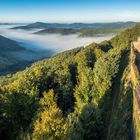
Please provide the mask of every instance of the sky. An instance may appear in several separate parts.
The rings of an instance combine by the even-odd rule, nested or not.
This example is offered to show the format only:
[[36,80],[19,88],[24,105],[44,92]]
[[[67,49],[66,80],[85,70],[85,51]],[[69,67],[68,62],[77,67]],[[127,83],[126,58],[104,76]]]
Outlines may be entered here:
[[11,22],[15,23],[16,22],[25,22],[23,23],[36,22],[38,21],[43,22],[61,22],[65,23],[78,22],[86,22],[84,23],[91,22],[89,23],[98,22],[106,22],[127,21],[140,21],[140,0],[0,0],[0,22]]

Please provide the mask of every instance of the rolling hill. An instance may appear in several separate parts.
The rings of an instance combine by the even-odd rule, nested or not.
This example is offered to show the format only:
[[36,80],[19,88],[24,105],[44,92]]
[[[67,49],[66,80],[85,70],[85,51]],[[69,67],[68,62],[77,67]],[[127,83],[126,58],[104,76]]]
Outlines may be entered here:
[[137,23],[135,22],[122,22],[106,23],[74,23],[70,24],[58,23],[49,23],[38,22],[30,24],[23,26],[19,26],[12,28],[15,29],[39,29],[43,28],[41,29],[48,28],[71,28],[76,29],[91,28],[109,28],[107,27],[112,28],[126,28],[134,26]]
[[80,37],[96,37],[100,36],[111,35],[111,34],[113,35],[119,33],[124,30],[126,29],[124,28],[117,28],[113,29],[109,27],[107,28],[99,28],[95,29],[91,28],[85,29],[80,29],[64,28],[50,28],[41,30],[34,33],[35,34],[43,35],[48,34],[56,34],[67,35],[76,34]]
[[127,28],[129,28],[133,27],[136,23],[137,22],[125,22],[107,23],[74,23],[70,24],[52,23],[48,23],[36,22],[36,23],[25,25],[27,26],[20,26],[12,28],[13,29],[22,29],[26,30],[37,29],[43,29],[39,31],[34,34],[42,34],[55,33],[63,35],[67,35],[72,34],[79,33],[79,37],[96,36],[107,34],[115,34],[124,30]]

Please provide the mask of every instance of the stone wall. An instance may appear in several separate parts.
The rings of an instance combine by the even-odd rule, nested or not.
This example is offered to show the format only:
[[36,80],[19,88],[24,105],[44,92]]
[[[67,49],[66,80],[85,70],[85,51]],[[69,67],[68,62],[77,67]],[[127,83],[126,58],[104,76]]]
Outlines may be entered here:
[[133,89],[133,128],[134,136],[134,140],[140,140],[140,70],[137,64],[136,65],[136,60],[140,61],[139,59],[137,59],[140,54],[138,51],[140,50],[139,48],[137,49],[136,47],[138,46],[134,46],[135,43],[133,41],[131,48],[131,55],[130,59],[131,58],[130,60],[131,64],[130,62],[131,66],[131,78]]
[[139,36],[138,40],[133,42],[134,47],[140,54],[140,38]]

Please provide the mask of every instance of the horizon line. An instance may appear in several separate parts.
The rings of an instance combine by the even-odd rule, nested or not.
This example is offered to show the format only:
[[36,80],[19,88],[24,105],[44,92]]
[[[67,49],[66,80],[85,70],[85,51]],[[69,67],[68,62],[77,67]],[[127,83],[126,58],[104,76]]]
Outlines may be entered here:
[[89,22],[91,21],[87,22],[81,22],[83,21],[75,22],[63,22],[57,21],[59,22],[54,22],[40,21],[25,22],[18,22],[20,21],[15,22],[11,22],[7,21],[6,23],[6,21],[4,22],[0,21],[0,24],[26,24],[31,23],[29,24],[36,23],[43,23],[54,24],[56,23],[60,24],[58,23],[63,24],[89,24],[104,23],[125,23],[129,22],[140,23],[140,21],[135,21],[131,20],[133,21],[129,20],[131,21],[127,20],[129,21],[121,20],[123,21],[103,21]]

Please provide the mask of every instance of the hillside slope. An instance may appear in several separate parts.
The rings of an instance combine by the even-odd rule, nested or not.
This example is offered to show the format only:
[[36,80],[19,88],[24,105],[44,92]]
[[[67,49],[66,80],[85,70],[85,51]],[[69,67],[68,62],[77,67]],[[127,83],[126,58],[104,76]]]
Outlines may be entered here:
[[136,25],[136,26],[123,32],[109,41],[105,41],[99,44],[93,43],[84,48],[78,48],[61,53],[49,59],[34,63],[30,68],[7,77],[1,77],[0,82],[0,106],[1,104],[0,113],[0,136],[6,139],[27,139],[40,140],[38,139],[46,140],[50,139],[55,140],[91,140],[95,139],[100,140],[132,140],[133,136],[132,129],[132,116],[133,110],[132,106],[133,102],[132,97],[132,90],[131,85],[129,59],[131,42],[137,39],[140,34],[140,25]]
[[13,72],[24,69],[27,65],[28,66],[36,60],[38,60],[42,58],[43,56],[37,52],[27,49],[26,49],[18,44],[17,42],[2,36],[0,36],[0,75],[1,75]]

